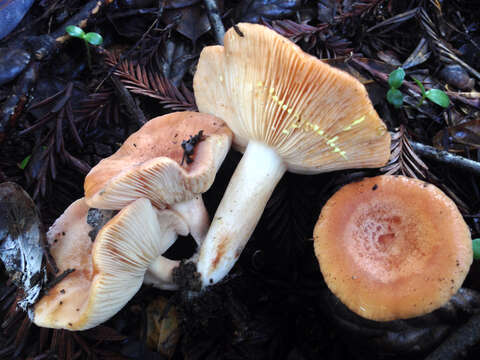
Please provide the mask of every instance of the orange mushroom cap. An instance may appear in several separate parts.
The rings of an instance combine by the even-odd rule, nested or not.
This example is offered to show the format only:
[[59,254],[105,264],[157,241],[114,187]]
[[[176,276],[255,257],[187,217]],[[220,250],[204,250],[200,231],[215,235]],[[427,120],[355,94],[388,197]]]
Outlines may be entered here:
[[[159,209],[175,203],[191,200],[208,189],[213,182],[217,171],[224,159],[230,147],[232,134],[223,121],[211,115],[194,112],[175,112],[150,120],[139,130],[130,136],[115,154],[99,162],[87,175],[84,185],[86,203],[91,207],[106,209],[120,209],[139,198],[148,198]],[[195,146],[194,161],[190,164],[182,161],[184,153],[181,146],[182,141],[197,134],[201,129],[206,137]]]
[[419,180],[400,176],[385,175],[366,179],[345,186],[331,197],[322,210],[314,230],[315,250],[323,276],[330,290],[351,310],[363,317],[373,320],[384,321],[414,317],[430,312],[444,305],[460,287],[467,274],[473,259],[470,231],[454,202],[435,186]]

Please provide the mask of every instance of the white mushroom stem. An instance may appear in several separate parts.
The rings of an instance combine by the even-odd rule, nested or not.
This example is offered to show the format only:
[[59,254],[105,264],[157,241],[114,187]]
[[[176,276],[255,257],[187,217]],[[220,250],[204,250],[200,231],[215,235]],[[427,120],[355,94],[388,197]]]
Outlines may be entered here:
[[171,205],[171,209],[178,213],[188,225],[190,233],[198,245],[201,245],[207,233],[210,223],[209,215],[206,209],[201,195],[196,195],[193,199]]
[[172,273],[174,268],[180,264],[180,261],[176,260],[172,260],[167,258],[163,256],[159,256],[149,267],[145,275],[143,283],[162,289],[167,290],[176,290],[178,287],[173,281]]
[[235,263],[254,230],[276,185],[283,175],[287,168],[281,157],[273,149],[262,143],[254,141],[250,141],[243,156],[232,177],[226,191],[218,208],[204,242],[201,247],[197,270],[201,275],[203,286],[218,282],[228,273]]
[[[199,247],[205,238],[210,224],[210,220],[201,195],[197,195],[193,199],[171,205],[170,209],[176,212],[184,221],[187,225],[190,233]],[[149,267],[145,275],[143,283],[164,290],[174,290],[178,289],[178,285],[173,282],[173,269],[180,265],[180,260],[172,260],[160,255]]]

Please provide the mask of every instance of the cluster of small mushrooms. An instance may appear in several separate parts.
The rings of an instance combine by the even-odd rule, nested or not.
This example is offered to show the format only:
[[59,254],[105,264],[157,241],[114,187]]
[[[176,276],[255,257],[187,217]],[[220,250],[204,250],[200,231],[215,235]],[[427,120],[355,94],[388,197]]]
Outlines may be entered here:
[[[85,179],[85,197],[74,202],[49,230],[47,236],[50,249],[60,271],[76,269],[47,293],[35,306],[34,322],[39,326],[79,330],[91,328],[110,318],[132,298],[144,282],[163,289],[175,289],[171,271],[180,263],[162,256],[180,235],[191,234],[199,246],[198,253],[189,260],[195,262],[203,287],[219,282],[232,268],[257,224],[269,197],[286,170],[306,175],[352,168],[374,168],[384,165],[389,159],[390,135],[372,105],[364,86],[353,77],[305,53],[296,45],[264,26],[252,24],[240,24],[226,32],[224,46],[209,46],[202,51],[194,79],[194,92],[199,112],[176,112],[153,119],[128,138],[117,152],[94,167]],[[327,285],[350,309],[367,318],[382,321],[421,315],[443,305],[461,286],[472,260],[470,232],[455,204],[433,185],[401,177],[381,176],[345,186],[327,202],[315,227],[315,250]],[[201,196],[212,184],[217,172],[232,144],[244,153],[211,223]],[[120,210],[105,225],[92,223],[93,209]],[[182,141],[191,137],[197,142],[185,158]]]

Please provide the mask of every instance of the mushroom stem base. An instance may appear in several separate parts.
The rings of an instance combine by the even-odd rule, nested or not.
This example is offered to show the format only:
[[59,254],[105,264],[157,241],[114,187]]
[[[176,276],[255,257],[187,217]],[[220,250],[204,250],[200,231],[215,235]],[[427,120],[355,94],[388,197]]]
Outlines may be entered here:
[[151,285],[157,288],[167,290],[175,290],[179,287],[173,282],[172,273],[173,269],[179,265],[181,261],[171,260],[163,256],[159,256],[154,262],[152,262],[145,274],[143,283],[146,284]]
[[235,263],[255,228],[276,185],[286,171],[286,166],[281,158],[273,149],[262,143],[254,141],[250,141],[243,156],[232,177],[222,200],[217,210],[204,242],[201,247],[197,269],[201,276],[203,286],[218,282],[228,273]]

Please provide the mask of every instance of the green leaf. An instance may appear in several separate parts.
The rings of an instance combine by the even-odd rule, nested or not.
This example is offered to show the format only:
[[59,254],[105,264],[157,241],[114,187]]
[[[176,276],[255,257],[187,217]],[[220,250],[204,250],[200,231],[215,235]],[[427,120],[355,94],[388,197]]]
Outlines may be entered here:
[[100,45],[103,43],[103,39],[101,35],[95,32],[89,32],[84,36],[84,40],[91,44],[92,45]]
[[480,238],[476,238],[478,239],[473,239],[472,242],[473,251],[474,259],[479,260],[480,258]]
[[24,170],[28,164],[29,161],[32,155],[28,155],[28,156],[24,158],[18,166],[20,169]]
[[82,38],[84,38],[85,34],[83,30],[79,27],[74,25],[70,25],[65,28],[65,29],[68,34],[73,37]]
[[431,89],[426,92],[426,97],[431,101],[440,106],[444,108],[446,108],[449,106],[450,102],[448,95],[443,91],[438,89]]
[[388,80],[388,82],[391,88],[398,89],[401,85],[405,77],[405,71],[400,67],[390,73]]
[[419,87],[421,91],[422,97],[426,96],[425,93],[426,95],[425,89],[423,85],[419,80],[412,76],[412,78]]
[[387,101],[391,104],[396,108],[400,108],[402,106],[403,102],[403,94],[398,89],[392,88],[387,92]]

